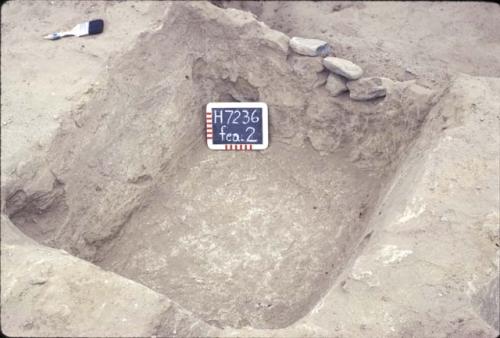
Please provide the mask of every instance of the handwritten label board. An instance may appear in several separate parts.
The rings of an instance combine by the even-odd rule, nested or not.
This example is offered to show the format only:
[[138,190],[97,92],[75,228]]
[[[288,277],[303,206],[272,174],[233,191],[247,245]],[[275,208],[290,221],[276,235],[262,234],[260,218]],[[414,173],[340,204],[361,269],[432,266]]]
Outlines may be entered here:
[[218,150],[262,150],[268,148],[268,111],[267,104],[262,102],[212,102],[207,105],[206,114],[206,130],[207,144],[209,149]]

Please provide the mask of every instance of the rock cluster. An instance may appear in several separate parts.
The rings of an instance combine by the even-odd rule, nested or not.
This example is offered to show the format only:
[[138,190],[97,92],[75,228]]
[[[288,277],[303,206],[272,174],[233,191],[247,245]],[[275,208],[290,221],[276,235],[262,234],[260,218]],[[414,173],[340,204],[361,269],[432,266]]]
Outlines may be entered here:
[[365,101],[386,96],[388,88],[392,82],[390,79],[375,77],[362,78],[363,72],[363,68],[348,60],[332,56],[332,48],[327,42],[316,39],[310,39],[298,37],[294,37],[289,40],[289,44],[292,50],[297,54],[314,57],[319,56],[323,57],[322,64],[326,69],[330,71],[325,87],[333,96],[337,96],[348,90],[350,99],[358,101]]

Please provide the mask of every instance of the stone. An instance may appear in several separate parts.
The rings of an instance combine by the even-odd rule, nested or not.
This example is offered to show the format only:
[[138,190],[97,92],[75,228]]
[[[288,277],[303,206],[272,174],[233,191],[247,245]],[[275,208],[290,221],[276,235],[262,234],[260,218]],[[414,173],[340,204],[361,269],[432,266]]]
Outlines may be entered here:
[[342,93],[348,90],[348,89],[343,78],[335,74],[331,73],[328,77],[326,85],[326,89],[334,96],[337,96]]
[[326,42],[321,40],[315,39],[309,39],[297,37],[293,37],[289,40],[289,44],[293,51],[299,54],[309,56],[328,56],[331,52],[331,46]]
[[323,59],[323,64],[326,68],[332,72],[351,80],[357,80],[362,76],[363,72],[362,68],[348,60],[335,57],[327,57]]
[[383,82],[382,78],[376,77],[368,77],[370,78],[365,78],[355,81],[351,81],[347,82],[347,87],[350,92],[350,98],[354,100],[361,101],[369,100],[380,97],[384,97],[387,93],[387,89]]
[[320,58],[312,58],[307,56],[297,55],[291,55],[288,60],[293,70],[305,83],[312,84],[316,82],[318,78],[318,74],[324,70],[322,63]]

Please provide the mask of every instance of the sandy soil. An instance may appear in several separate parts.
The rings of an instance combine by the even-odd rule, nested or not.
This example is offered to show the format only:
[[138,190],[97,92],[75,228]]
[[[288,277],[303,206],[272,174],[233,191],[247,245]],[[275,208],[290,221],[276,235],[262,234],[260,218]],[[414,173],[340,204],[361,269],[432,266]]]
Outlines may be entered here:
[[[2,94],[2,113],[1,117],[2,133],[2,173],[11,172],[19,162],[29,157],[29,152],[46,150],[55,131],[59,125],[60,115],[69,112],[102,73],[106,71],[108,61],[122,51],[130,48],[141,32],[151,29],[159,24],[159,18],[163,16],[164,6],[159,2],[128,2],[20,1],[12,1],[2,5],[2,43],[1,48]],[[48,41],[40,37],[53,32],[70,29],[78,23],[101,17],[111,24],[106,25],[104,34],[60,41]]]
[[498,57],[500,49],[497,33],[500,29],[500,22],[494,18],[499,15],[500,7],[492,3],[468,2],[464,3],[448,2],[333,2],[326,1],[312,2],[280,2],[276,1],[256,2],[231,1],[223,4],[229,7],[239,8],[251,11],[261,20],[274,29],[282,31],[290,36],[300,36],[316,38],[332,42],[335,54],[353,61],[362,66],[368,76],[384,76],[399,80],[417,79],[419,83],[430,85],[442,84],[458,73],[465,73],[470,75],[499,77],[500,73]]
[[[48,294],[57,294],[57,283],[62,283],[61,294],[70,299],[72,310],[82,306],[93,322],[97,317],[93,297],[103,298],[102,293],[83,296],[89,274],[97,275],[93,283],[112,281],[108,293],[126,294],[127,282],[132,284],[130,298],[136,307],[152,305],[133,335],[200,335],[199,329],[202,335],[315,336],[413,335],[423,330],[425,336],[457,335],[464,324],[464,336],[486,337],[494,332],[498,302],[492,297],[499,243],[495,235],[498,150],[495,146],[498,116],[489,112],[497,109],[500,44],[500,5],[484,3],[380,2],[213,2],[220,7],[248,10],[271,28],[291,36],[325,39],[332,44],[334,54],[359,64],[368,76],[384,76],[395,81],[386,98],[367,102],[352,102],[347,94],[333,98],[322,85],[327,76],[318,59],[294,55],[287,48],[287,37],[258,22],[250,14],[205,4],[172,4],[165,2],[10,2],[2,7],[2,138],[2,212],[11,217],[2,219],[2,252],[8,251],[9,270],[2,269],[2,284],[9,285],[1,298],[14,315],[7,318],[17,333],[85,332],[85,321],[66,332],[63,324],[77,319],[41,292],[26,297],[25,284],[52,288]],[[215,153],[204,148],[202,113],[206,102],[235,98],[266,101],[272,108],[270,150],[237,156],[233,153]],[[40,36],[98,16],[105,19],[105,32],[97,36],[46,41]],[[18,273],[30,265],[35,251],[47,258],[16,285],[8,271]],[[16,302],[32,305],[55,321],[45,326],[37,314],[26,316]],[[44,245],[63,250],[113,272],[109,274],[79,259],[24,239],[17,229]],[[102,335],[127,332],[110,314],[103,319],[113,324]],[[74,286],[64,275],[64,266],[71,266],[79,277]],[[130,321],[125,300],[111,310]],[[79,300],[73,302],[70,289],[77,288]],[[141,305],[141,292],[149,296]],[[474,193],[475,203],[466,201]]]

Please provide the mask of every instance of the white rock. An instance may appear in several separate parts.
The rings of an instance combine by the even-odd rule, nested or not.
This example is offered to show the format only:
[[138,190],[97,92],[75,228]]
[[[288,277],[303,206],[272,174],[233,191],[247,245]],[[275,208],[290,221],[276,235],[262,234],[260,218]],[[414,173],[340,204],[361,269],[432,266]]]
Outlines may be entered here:
[[297,37],[293,37],[289,40],[289,44],[293,51],[299,54],[309,56],[324,56],[328,55],[331,51],[331,46],[326,42],[321,40],[315,39],[309,39]]
[[343,92],[347,91],[348,89],[343,78],[335,74],[330,73],[328,77],[327,82],[325,87],[333,96],[337,96]]
[[343,76],[348,79],[353,80],[359,79],[363,75],[363,70],[357,65],[348,60],[343,59],[335,57],[326,57],[323,61],[323,65],[332,72],[337,74]]
[[363,78],[359,80],[355,81],[350,81],[346,84],[350,92],[350,99],[356,100],[363,101],[385,96],[387,93],[386,81],[379,77],[371,77],[367,78]]

